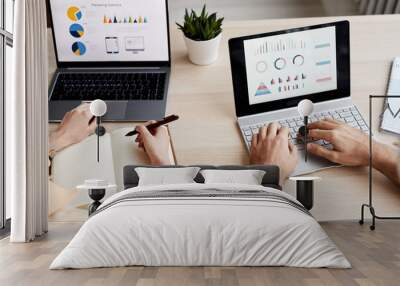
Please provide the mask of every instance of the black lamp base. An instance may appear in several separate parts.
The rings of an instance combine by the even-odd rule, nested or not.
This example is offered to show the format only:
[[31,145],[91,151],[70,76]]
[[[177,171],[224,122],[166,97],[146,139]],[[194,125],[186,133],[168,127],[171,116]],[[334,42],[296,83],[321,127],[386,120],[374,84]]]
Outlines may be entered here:
[[96,135],[100,136],[100,137],[105,135],[106,131],[105,127],[101,125],[100,125],[96,127],[95,132]]
[[105,196],[106,189],[89,189],[88,192],[89,196],[93,201],[93,203],[89,205],[88,212],[89,216],[97,210],[97,209],[101,204],[100,200]]
[[296,183],[296,197],[298,201],[302,203],[304,207],[308,210],[310,210],[313,208],[314,196],[314,181],[312,180],[298,180]]

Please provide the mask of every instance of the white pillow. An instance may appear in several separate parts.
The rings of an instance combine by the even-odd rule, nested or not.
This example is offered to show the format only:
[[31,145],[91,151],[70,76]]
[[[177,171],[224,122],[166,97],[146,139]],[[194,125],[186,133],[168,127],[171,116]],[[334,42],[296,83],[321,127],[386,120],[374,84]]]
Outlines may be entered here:
[[240,184],[257,185],[261,185],[264,176],[266,172],[261,170],[203,170],[200,172],[205,179],[205,183],[233,183]]
[[195,183],[194,179],[198,173],[200,169],[199,167],[193,167],[171,168],[153,168],[139,167],[134,169],[138,175],[139,179],[138,186],[155,185],[176,184]]

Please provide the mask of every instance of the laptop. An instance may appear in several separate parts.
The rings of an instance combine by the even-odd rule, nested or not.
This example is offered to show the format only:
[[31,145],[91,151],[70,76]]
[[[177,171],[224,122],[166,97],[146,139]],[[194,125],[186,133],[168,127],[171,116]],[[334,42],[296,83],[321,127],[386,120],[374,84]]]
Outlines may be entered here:
[[[240,128],[245,145],[250,150],[252,134],[257,134],[260,127],[272,122],[277,122],[290,129],[290,140],[296,145],[300,153],[299,163],[293,175],[301,175],[325,168],[338,166],[328,161],[314,156],[309,156],[306,163],[304,159],[304,145],[296,139],[299,127],[303,125],[303,119],[297,111],[297,104],[304,99],[308,99],[314,102],[314,111],[310,118],[311,123],[324,118],[330,118],[344,122],[367,133],[368,126],[351,99],[350,92],[350,64],[349,21],[344,21],[235,38],[229,40],[230,56],[237,122]],[[321,140],[316,143],[329,148],[333,148],[329,142]]]
[[49,89],[49,121],[54,122],[60,121],[66,113],[83,102],[89,102],[99,98],[106,101],[108,109],[103,121],[146,121],[152,119],[162,119],[165,115],[168,85],[170,76],[170,47],[167,0],[146,0],[93,1],[83,0],[76,1],[62,0],[49,0],[50,11],[57,67]]

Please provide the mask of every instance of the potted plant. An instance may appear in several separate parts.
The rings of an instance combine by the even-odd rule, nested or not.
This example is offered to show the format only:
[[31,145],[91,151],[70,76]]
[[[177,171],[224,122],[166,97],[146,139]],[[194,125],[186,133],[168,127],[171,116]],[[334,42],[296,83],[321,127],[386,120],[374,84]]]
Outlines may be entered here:
[[208,65],[216,61],[218,57],[218,53],[222,30],[222,23],[225,18],[218,18],[216,13],[209,15],[206,9],[206,5],[204,5],[200,15],[197,15],[195,11],[191,10],[190,15],[187,9],[185,11],[184,21],[183,25],[176,23],[180,30],[183,32],[189,58],[192,63],[199,65]]

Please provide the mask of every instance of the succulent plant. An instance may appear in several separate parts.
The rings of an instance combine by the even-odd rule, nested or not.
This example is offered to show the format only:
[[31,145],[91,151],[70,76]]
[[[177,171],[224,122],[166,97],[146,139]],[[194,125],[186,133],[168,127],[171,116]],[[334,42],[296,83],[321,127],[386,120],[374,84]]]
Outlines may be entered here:
[[222,23],[225,18],[217,18],[217,13],[210,14],[209,16],[206,10],[206,5],[204,5],[202,9],[200,16],[192,9],[189,15],[188,9],[185,9],[184,21],[183,25],[176,23],[179,28],[184,34],[187,37],[193,40],[198,41],[205,41],[210,40],[218,36],[222,31]]

